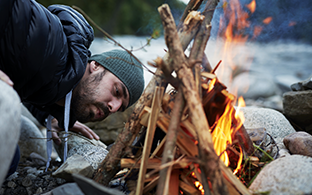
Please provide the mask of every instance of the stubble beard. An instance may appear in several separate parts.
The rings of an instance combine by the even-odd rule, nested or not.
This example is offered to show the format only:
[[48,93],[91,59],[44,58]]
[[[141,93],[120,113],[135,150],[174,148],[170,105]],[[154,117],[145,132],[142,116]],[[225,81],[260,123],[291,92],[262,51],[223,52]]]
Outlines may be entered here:
[[93,110],[88,110],[89,105],[93,105],[103,110],[104,114],[104,116],[102,120],[108,116],[109,115],[109,111],[107,107],[103,103],[97,102],[96,102],[94,97],[98,97],[98,90],[97,86],[98,86],[103,77],[105,72],[104,71],[102,72],[97,74],[93,76],[91,76],[84,80],[81,80],[73,92],[73,95],[71,105],[71,110],[75,116],[78,121],[84,123],[88,122],[95,121],[94,118],[95,114],[91,111]]

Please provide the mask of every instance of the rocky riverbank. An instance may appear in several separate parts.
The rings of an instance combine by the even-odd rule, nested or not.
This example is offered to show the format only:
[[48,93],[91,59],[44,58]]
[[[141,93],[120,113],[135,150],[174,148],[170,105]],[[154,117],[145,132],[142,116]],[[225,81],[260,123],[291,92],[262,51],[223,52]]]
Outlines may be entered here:
[[[312,166],[312,145],[311,126],[312,108],[311,104],[312,94],[312,81],[311,77],[288,86],[289,90],[284,89],[288,84],[283,82],[277,83],[272,80],[264,79],[258,75],[251,74],[247,78],[255,83],[244,93],[246,105],[242,110],[246,119],[244,125],[249,132],[257,132],[267,143],[264,148],[271,156],[277,158],[262,170],[249,189],[255,192],[271,191],[275,194],[307,194],[312,193],[311,185],[304,182],[312,180],[312,169],[308,168]],[[0,194],[20,195],[27,194],[44,194],[48,195],[55,194],[91,194],[92,189],[103,190],[110,194],[123,194],[123,190],[108,191],[113,189],[96,186],[95,182],[83,180],[83,185],[73,178],[72,173],[78,173],[86,178],[92,177],[101,162],[107,154],[107,148],[103,142],[108,145],[113,142],[127,120],[132,110],[130,109],[122,115],[112,115],[103,122],[86,124],[99,134],[102,142],[95,142],[75,134],[70,134],[68,153],[69,157],[65,163],[61,163],[61,159],[54,153],[50,168],[45,173],[46,151],[44,130],[27,112],[23,111],[21,136],[19,142],[21,150],[21,159],[16,172],[4,181],[0,190]],[[237,82],[245,76],[243,71],[232,80],[240,84],[238,89],[243,89],[246,82]],[[262,83],[261,88],[255,86],[258,82]],[[57,151],[64,151],[61,146]],[[113,135],[108,139],[106,135]]]

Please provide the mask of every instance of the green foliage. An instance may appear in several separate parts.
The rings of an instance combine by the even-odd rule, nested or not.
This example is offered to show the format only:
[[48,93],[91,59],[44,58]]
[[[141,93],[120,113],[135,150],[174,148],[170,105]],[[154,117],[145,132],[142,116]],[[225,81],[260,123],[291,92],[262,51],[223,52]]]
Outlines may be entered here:
[[[91,0],[87,1],[83,0],[39,0],[37,1],[46,7],[53,4],[62,4],[71,6],[74,5],[81,8],[91,19],[108,33],[114,35],[130,34],[135,35],[150,35],[154,32],[160,33],[162,28],[160,18],[157,9],[159,6],[165,3],[168,3],[177,21],[185,9],[185,4],[177,0],[170,0],[170,2],[166,2],[166,0],[121,0],[117,1],[111,0]],[[103,36],[98,30],[94,28],[95,36]]]

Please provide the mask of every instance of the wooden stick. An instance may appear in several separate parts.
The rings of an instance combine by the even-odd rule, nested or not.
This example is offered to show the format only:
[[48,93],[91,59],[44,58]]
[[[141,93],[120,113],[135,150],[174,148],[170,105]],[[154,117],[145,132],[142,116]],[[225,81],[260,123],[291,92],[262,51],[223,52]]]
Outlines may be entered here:
[[227,167],[226,167],[224,163],[220,160],[220,166],[222,170],[222,172],[231,183],[241,194],[246,195],[251,195],[251,194],[246,187],[246,186],[243,185],[238,178],[234,175],[233,174],[231,170]]
[[175,171],[174,169],[171,173],[170,178],[170,185],[168,190],[168,194],[171,195],[179,195],[179,173],[180,171],[176,169]]
[[189,1],[180,19],[179,26],[182,25],[182,24],[189,13],[189,12],[194,11],[198,9],[202,3],[203,0],[189,0]]
[[163,154],[164,146],[167,138],[167,134],[162,140],[161,142],[156,148],[151,155],[150,158],[154,158],[156,155],[156,157],[159,156],[157,157],[161,156],[162,152]]
[[156,177],[144,187],[143,192],[143,194],[145,194],[149,192],[151,190],[157,185],[159,178],[159,176]]
[[[195,127],[197,131],[199,144],[199,153],[201,161],[201,169],[203,174],[202,179],[204,182],[204,177],[208,177],[211,178],[212,188],[215,194],[227,194],[227,188],[223,185],[221,172],[219,166],[219,160],[218,156],[214,153],[212,138],[210,133],[208,124],[200,99],[199,95],[196,89],[194,78],[191,71],[188,67],[181,44],[178,38],[174,20],[168,5],[164,4],[158,8],[162,21],[165,31],[165,39],[170,55],[171,59],[173,62],[173,67],[177,74],[179,79],[183,84],[182,86],[183,94],[187,102],[187,104],[190,110],[190,115],[192,122]],[[210,190],[208,184],[203,183],[205,192],[207,192]]]
[[153,99],[152,106],[151,116],[149,119],[146,136],[142,155],[142,162],[140,168],[138,179],[138,182],[136,190],[136,195],[140,195],[143,194],[143,190],[147,164],[150,153],[152,143],[156,126],[156,123],[161,106],[161,102],[164,90],[163,86],[161,88],[157,86],[155,90],[155,94]]
[[[122,158],[120,162],[120,167],[123,168],[138,168],[136,169],[140,168],[141,164],[141,160],[136,161],[136,160],[128,158]],[[160,164],[161,166],[161,160],[159,159],[154,159],[156,158],[151,159],[151,158],[147,160],[149,161],[148,162],[147,164],[149,165],[146,165],[147,169],[154,169],[159,168]]]
[[193,195],[200,195],[200,193],[194,186],[190,186],[190,185],[182,181],[180,181],[180,188],[185,192],[188,194]]
[[[198,150],[194,143],[190,138],[183,130],[179,129],[177,137],[177,145],[181,150],[182,153],[187,155],[190,156],[197,156],[198,154]],[[170,119],[162,114],[160,114],[157,122],[157,126],[161,128],[166,134],[168,129]],[[145,108],[140,116],[142,120],[141,121],[142,125],[147,126],[147,124],[146,122],[149,118],[150,112],[150,108],[146,107]]]
[[[162,159],[162,164],[164,164],[173,160],[174,158],[174,148],[176,147],[177,133],[178,130],[180,125],[180,121],[182,113],[184,106],[184,101],[183,97],[182,92],[178,92],[177,96],[176,97],[174,106],[167,134],[167,138]],[[165,192],[164,194],[164,189],[167,173],[169,169],[165,168],[160,171],[160,177],[157,188],[157,194],[160,195],[166,194]]]

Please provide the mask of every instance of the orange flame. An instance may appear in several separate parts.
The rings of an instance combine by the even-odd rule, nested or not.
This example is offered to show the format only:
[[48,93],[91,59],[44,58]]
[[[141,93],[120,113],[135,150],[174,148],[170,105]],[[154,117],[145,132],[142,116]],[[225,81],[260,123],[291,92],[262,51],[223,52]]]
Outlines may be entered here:
[[[212,135],[214,146],[215,152],[216,150],[217,155],[219,155],[221,160],[225,163],[226,166],[229,166],[230,161],[227,152],[226,153],[227,146],[232,144],[232,134],[243,125],[245,119],[242,112],[240,112],[240,108],[245,106],[245,102],[241,96],[238,101],[238,107],[236,111],[235,110],[231,103],[231,99],[229,98],[227,99],[226,106],[224,112],[220,118],[218,120]],[[232,125],[232,120],[233,122],[232,116],[234,116],[238,124],[234,128]],[[242,158],[242,153],[241,153],[237,168],[238,169],[239,169],[241,164]]]
[[272,17],[269,17],[265,18],[262,22],[267,25],[268,24],[272,21],[273,18]]
[[247,5],[245,6],[252,12],[250,13],[254,13],[256,8],[256,1],[255,0],[251,0],[253,1],[251,2]]
[[195,183],[194,183],[197,188],[201,191],[201,194],[204,194],[204,189],[202,185],[199,181],[195,181]]
[[216,80],[216,78],[214,78],[214,79],[210,81],[208,88],[208,90],[206,91],[210,92],[214,87]]

